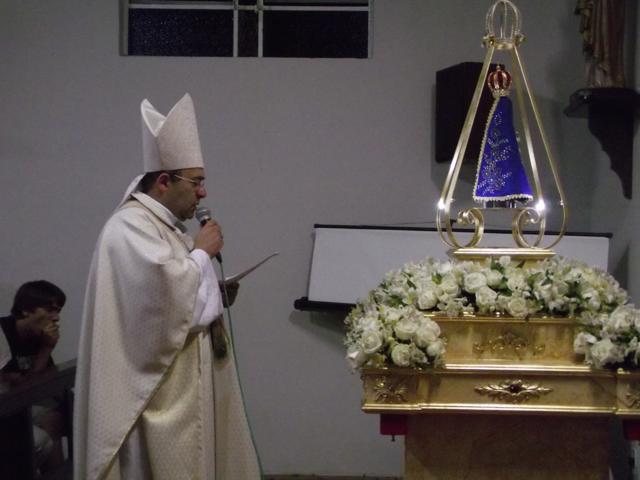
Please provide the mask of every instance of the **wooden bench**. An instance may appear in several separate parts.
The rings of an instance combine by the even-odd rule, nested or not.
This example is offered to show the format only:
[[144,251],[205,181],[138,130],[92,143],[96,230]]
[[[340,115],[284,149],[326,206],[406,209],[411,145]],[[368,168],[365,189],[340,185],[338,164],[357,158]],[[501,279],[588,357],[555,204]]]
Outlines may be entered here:
[[75,380],[76,364],[75,359],[60,364],[30,378],[25,382],[0,392],[0,478],[5,479],[28,480],[37,479],[37,473],[35,459],[31,406],[53,396],[63,398],[63,412],[68,441],[69,458],[60,472],[52,472],[44,478],[71,478],[71,454],[73,450],[72,439],[73,398],[72,389]]

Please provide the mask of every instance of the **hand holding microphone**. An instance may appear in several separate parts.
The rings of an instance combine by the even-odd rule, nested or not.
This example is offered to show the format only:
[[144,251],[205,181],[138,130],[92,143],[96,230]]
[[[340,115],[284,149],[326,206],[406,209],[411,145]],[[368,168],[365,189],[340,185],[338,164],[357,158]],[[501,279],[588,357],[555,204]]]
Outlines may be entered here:
[[197,219],[202,227],[200,231],[195,237],[194,246],[203,250],[211,256],[215,256],[218,262],[222,263],[222,258],[220,252],[224,244],[221,229],[215,220],[212,219],[210,210],[206,207],[202,206],[196,209],[195,215]]

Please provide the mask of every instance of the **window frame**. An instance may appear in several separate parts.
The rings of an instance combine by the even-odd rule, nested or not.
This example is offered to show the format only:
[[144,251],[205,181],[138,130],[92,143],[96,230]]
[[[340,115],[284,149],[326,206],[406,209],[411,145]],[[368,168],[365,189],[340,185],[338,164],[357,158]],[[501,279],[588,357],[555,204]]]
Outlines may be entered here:
[[[239,0],[207,0],[203,1],[157,0],[120,0],[119,5],[120,24],[119,47],[120,56],[134,56],[129,53],[129,9],[142,9],[207,10],[233,10],[233,47],[232,58],[279,58],[277,57],[264,57],[263,53],[264,37],[264,13],[271,11],[301,11],[305,12],[322,11],[349,12],[360,11],[368,13],[367,52],[366,58],[371,58],[373,53],[372,43],[373,35],[373,14],[374,0],[271,0],[278,1],[278,5],[265,5],[265,0],[255,0],[255,5],[242,5]],[[258,47],[256,56],[239,56],[239,11],[249,11],[256,12],[258,16]],[[330,5],[313,5],[318,3],[332,4]],[[300,5],[300,3],[307,3],[310,5]],[[335,57],[322,57],[326,58],[337,58]]]

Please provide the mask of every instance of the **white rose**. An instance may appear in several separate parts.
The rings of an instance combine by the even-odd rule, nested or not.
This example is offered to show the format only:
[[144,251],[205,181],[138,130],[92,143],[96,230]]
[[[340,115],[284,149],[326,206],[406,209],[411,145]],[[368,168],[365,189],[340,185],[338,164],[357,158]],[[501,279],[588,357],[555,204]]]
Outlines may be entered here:
[[495,302],[495,309],[498,311],[502,312],[506,312],[508,303],[511,299],[512,297],[510,296],[498,294],[498,295]]
[[509,275],[507,281],[507,285],[509,289],[513,291],[517,291],[525,289],[527,285],[526,280],[524,275],[521,271],[515,270]]
[[413,336],[416,331],[418,327],[417,323],[413,319],[407,318],[403,318],[402,320],[398,321],[394,328],[395,333],[398,338],[402,340],[409,340]]
[[583,284],[581,285],[580,286],[580,293],[583,298],[588,298],[594,296],[598,296],[598,292],[597,291],[592,285],[588,284]]
[[444,276],[451,272],[452,268],[452,264],[449,261],[437,264],[436,269],[437,273],[441,275],[442,276]]
[[416,331],[414,335],[414,340],[417,346],[421,348],[425,348],[429,345],[437,340],[440,334],[440,329],[437,323],[429,319],[425,319],[420,325]]
[[548,301],[547,306],[550,312],[551,311],[562,311],[566,310],[567,301],[565,297],[561,298],[558,298],[551,300]]
[[534,285],[534,293],[536,298],[545,302],[548,303],[551,299],[552,294],[551,289],[551,285],[550,283],[542,285],[542,282],[538,282],[538,283]]
[[375,330],[366,330],[361,336],[360,340],[362,347],[363,351],[368,355],[374,354],[376,352],[382,347],[383,342],[383,338],[379,331]]
[[484,273],[487,279],[487,285],[491,287],[497,287],[501,282],[503,278],[503,277],[502,273],[496,270],[491,269]]
[[632,309],[623,306],[615,309],[611,314],[609,319],[609,323],[613,330],[617,332],[621,332],[628,331],[634,322],[633,321]]
[[582,268],[574,267],[570,269],[565,278],[569,281],[579,281],[583,276],[585,272]]
[[487,286],[487,278],[480,272],[472,272],[465,276],[464,281],[464,287],[468,292],[475,293],[481,288]]
[[414,346],[411,346],[410,353],[411,351],[411,359],[412,363],[416,364],[420,364],[424,365],[429,363],[429,361],[427,357],[423,351],[418,348]]
[[404,298],[407,294],[407,289],[405,285],[394,285],[389,289],[389,293],[394,296],[401,298]]
[[638,359],[640,355],[640,343],[637,337],[633,337],[625,349],[624,353],[625,357],[630,354],[634,355],[632,356],[633,360],[636,365],[638,364]]
[[588,308],[594,311],[598,311],[599,310],[601,306],[601,302],[599,296],[596,295],[588,298],[587,305]]
[[367,315],[360,318],[357,323],[357,328],[363,331],[368,330],[377,329],[379,325],[379,319],[375,316],[371,315]]
[[604,283],[601,288],[601,295],[604,300],[608,303],[615,303],[622,304],[626,303],[628,299],[628,295],[626,291],[620,288],[616,281],[611,279]]
[[552,295],[557,298],[565,296],[568,292],[569,291],[569,287],[566,282],[560,281],[555,281],[552,285],[551,292],[552,290]]
[[346,357],[352,369],[356,369],[360,367],[364,364],[367,359],[367,356],[361,349],[354,345],[353,345],[348,348]]
[[388,322],[396,322],[400,319],[402,315],[402,311],[396,308],[393,308],[384,306],[382,307],[381,308],[381,315],[385,317]]
[[586,307],[594,311],[598,311],[601,306],[601,301],[600,296],[597,290],[591,286],[582,285],[580,291],[581,289],[581,295],[586,302]]
[[487,286],[483,286],[475,293],[476,302],[479,307],[488,308],[494,307],[497,296],[496,292]]
[[433,288],[428,288],[421,291],[418,296],[417,303],[419,308],[423,310],[427,310],[431,309],[435,307],[438,301],[438,297],[436,292]]
[[614,344],[609,338],[605,338],[594,343],[590,351],[590,355],[596,367],[601,367],[606,364],[611,363],[617,363],[624,360],[624,353],[621,347]]
[[525,299],[521,297],[511,297],[507,303],[506,308],[507,312],[514,317],[526,317],[528,313],[527,303]]
[[591,345],[592,345],[598,340],[595,336],[589,333],[585,332],[579,332],[576,336],[574,340],[574,350],[576,354],[586,354]]
[[411,363],[411,350],[409,345],[403,344],[398,344],[393,347],[391,354],[391,358],[394,364],[401,367],[408,367]]
[[437,340],[427,347],[427,353],[430,357],[435,358],[439,358],[444,354],[445,350],[444,343],[439,339]]
[[498,261],[498,262],[501,266],[505,268],[509,266],[511,262],[511,258],[508,256],[501,256]]
[[590,312],[583,312],[580,316],[580,321],[585,324],[598,327],[602,327],[609,322],[609,315],[605,313],[598,314]]
[[[438,310],[445,313],[450,317],[459,316],[463,310],[464,306],[459,299],[448,297],[441,297],[439,302],[437,306]],[[473,313],[472,306],[471,309],[469,313]]]
[[439,286],[443,294],[453,297],[459,295],[460,289],[458,284],[455,278],[451,275],[446,275],[442,280]]

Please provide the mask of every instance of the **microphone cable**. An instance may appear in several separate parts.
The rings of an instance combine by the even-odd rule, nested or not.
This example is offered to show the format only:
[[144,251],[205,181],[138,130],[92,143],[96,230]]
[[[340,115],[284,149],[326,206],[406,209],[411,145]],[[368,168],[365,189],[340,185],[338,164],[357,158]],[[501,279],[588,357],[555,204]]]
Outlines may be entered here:
[[[224,266],[220,256],[218,263],[222,280],[223,300],[223,304],[227,303],[225,309],[227,317],[227,321],[229,328],[229,332],[227,336],[224,324],[222,325],[225,338],[230,346],[230,353],[227,348],[226,356],[231,355],[231,361],[233,361],[236,373],[236,377],[240,394],[240,398],[243,406],[244,414],[247,424],[251,440],[257,460],[260,478],[264,476],[261,458],[257,446],[253,429],[247,413],[245,396],[235,354],[235,345],[231,312],[231,307],[225,279]],[[215,345],[214,347],[214,357],[216,356]]]

